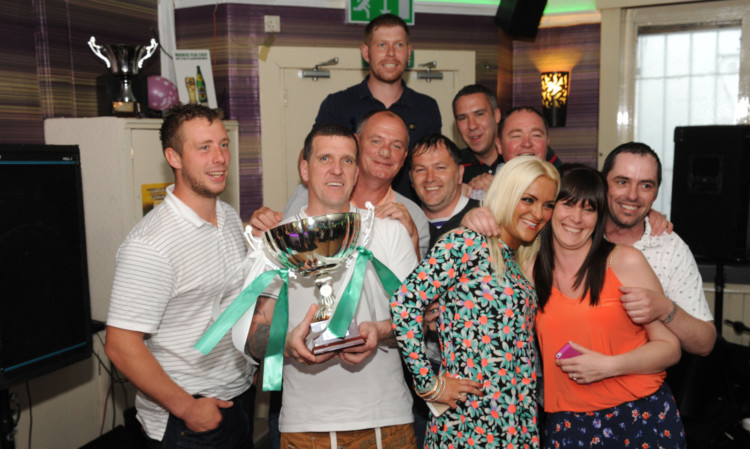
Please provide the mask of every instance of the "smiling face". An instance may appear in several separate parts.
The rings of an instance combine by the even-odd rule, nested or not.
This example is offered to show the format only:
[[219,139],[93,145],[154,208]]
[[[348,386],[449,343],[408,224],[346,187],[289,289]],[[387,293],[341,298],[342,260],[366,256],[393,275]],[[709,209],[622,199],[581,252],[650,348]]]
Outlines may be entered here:
[[374,30],[369,42],[362,44],[361,51],[364,59],[370,66],[370,75],[377,80],[386,83],[395,83],[400,82],[402,76],[407,67],[407,63],[412,49],[407,35],[403,28],[396,26],[381,26]]
[[339,136],[327,136],[321,135],[313,138],[312,143],[312,149],[309,160],[303,160],[300,164],[300,174],[303,180],[307,184],[309,192],[309,201],[307,211],[307,216],[312,216],[349,211],[349,200],[357,178],[358,170],[356,162],[356,142],[351,138]]
[[651,155],[641,155],[623,152],[616,157],[612,168],[607,175],[608,193],[607,197],[610,217],[617,226],[623,228],[632,228],[642,224],[656,198],[658,190],[658,182],[657,163]]
[[190,197],[216,198],[225,190],[228,171],[230,162],[229,139],[223,123],[218,119],[211,122],[204,118],[197,118],[183,122],[178,132],[182,147],[178,150],[170,147],[164,151],[168,161],[175,171],[175,194],[183,200]]
[[415,148],[410,170],[412,184],[429,218],[437,218],[451,215],[460,196],[460,187],[464,169],[454,161],[444,144],[438,143],[436,147],[426,149],[422,148]]
[[500,137],[501,141],[501,149],[504,160],[506,162],[520,155],[529,154],[544,160],[546,153],[549,140],[543,119],[538,115],[533,112],[525,110],[519,110],[506,117]]
[[360,147],[360,159],[359,164],[361,176],[369,181],[377,181],[390,184],[403,165],[408,151],[408,132],[402,120],[394,114],[389,112],[381,112],[370,117],[365,124],[359,137]]
[[588,202],[582,201],[577,202],[560,200],[556,204],[552,215],[551,224],[555,246],[559,248],[572,249],[588,248],[591,244],[591,238],[597,225],[598,213],[595,207]]
[[454,114],[457,127],[462,138],[480,160],[486,159],[491,162],[498,157],[495,142],[497,135],[497,127],[501,117],[499,108],[493,108],[485,94],[480,92],[461,96],[455,101]]
[[526,245],[532,242],[551,217],[554,208],[557,191],[557,184],[552,180],[546,177],[540,176],[525,190],[515,208],[511,222],[508,227],[501,227],[500,232],[501,239],[512,249],[516,249],[521,245]]

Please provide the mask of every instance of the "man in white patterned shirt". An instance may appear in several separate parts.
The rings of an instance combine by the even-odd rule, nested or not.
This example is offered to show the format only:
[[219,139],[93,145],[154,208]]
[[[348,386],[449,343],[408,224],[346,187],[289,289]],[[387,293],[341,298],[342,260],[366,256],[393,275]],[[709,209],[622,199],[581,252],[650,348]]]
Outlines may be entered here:
[[119,249],[110,305],[105,350],[111,361],[138,389],[136,400],[137,416],[148,439],[148,448],[194,447],[199,448],[253,448],[253,417],[255,389],[251,386],[255,367],[234,348],[228,333],[209,354],[205,356],[192,347],[211,323],[213,301],[219,298],[224,309],[242,288],[242,277],[233,275],[245,255],[241,220],[231,206],[217,199],[225,188],[230,161],[229,140],[220,112],[200,105],[182,105],[170,110],[161,128],[161,137],[164,154],[175,175],[175,185],[168,187],[166,200],[150,212],[135,226]]
[[704,356],[710,354],[716,339],[716,332],[711,314],[702,287],[702,280],[693,256],[685,242],[673,232],[653,237],[647,216],[656,197],[661,180],[661,164],[655,152],[644,143],[629,142],[615,148],[606,158],[602,170],[608,184],[608,197],[609,215],[606,226],[607,239],[614,243],[631,245],[643,252],[662,284],[664,295],[639,287],[621,287],[623,304],[631,319],[637,323],[646,323],[659,319],[679,338],[682,348],[689,353]]

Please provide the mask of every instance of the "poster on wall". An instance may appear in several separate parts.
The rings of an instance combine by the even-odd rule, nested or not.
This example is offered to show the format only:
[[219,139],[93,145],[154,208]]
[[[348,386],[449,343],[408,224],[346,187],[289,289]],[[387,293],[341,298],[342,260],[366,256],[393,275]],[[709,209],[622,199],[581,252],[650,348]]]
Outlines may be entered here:
[[206,105],[212,108],[217,108],[217,103],[214,83],[212,73],[210,54],[209,50],[176,50],[174,54],[174,61],[176,77],[176,81],[180,102],[185,103],[197,103]]

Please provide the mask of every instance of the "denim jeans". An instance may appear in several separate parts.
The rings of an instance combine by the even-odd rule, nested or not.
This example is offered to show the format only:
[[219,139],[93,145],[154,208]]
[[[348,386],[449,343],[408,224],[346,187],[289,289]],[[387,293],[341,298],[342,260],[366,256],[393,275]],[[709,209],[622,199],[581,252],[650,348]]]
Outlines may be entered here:
[[171,414],[169,416],[165,433],[161,442],[153,440],[149,441],[149,449],[253,449],[253,426],[256,388],[252,386],[248,391],[232,399],[233,406],[225,409],[220,409],[222,420],[217,428],[209,431],[201,432],[194,432],[188,429],[184,421]]

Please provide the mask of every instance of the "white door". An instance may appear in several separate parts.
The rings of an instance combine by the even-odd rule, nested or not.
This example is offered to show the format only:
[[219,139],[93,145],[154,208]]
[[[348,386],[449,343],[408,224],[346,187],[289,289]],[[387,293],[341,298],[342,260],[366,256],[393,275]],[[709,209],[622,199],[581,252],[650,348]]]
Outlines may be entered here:
[[[261,48],[261,54],[268,53],[266,58],[261,58],[259,67],[260,85],[262,162],[264,205],[276,210],[282,210],[291,193],[299,181],[297,162],[305,137],[311,129],[321,103],[327,95],[361,82],[368,72],[362,68],[362,60],[359,49],[348,48],[300,47],[273,47],[269,50]],[[403,77],[408,86],[417,91],[431,96],[438,102],[443,122],[442,132],[461,145],[460,138],[455,130],[451,104],[454,95],[461,87],[475,82],[475,51],[421,50],[414,52],[415,68],[406,72]],[[311,70],[315,65],[338,57],[338,64],[318,68],[330,72],[330,78],[301,78],[301,71]],[[441,72],[444,79],[417,79],[417,75],[427,69],[418,66],[433,61],[437,62],[433,72]]]

